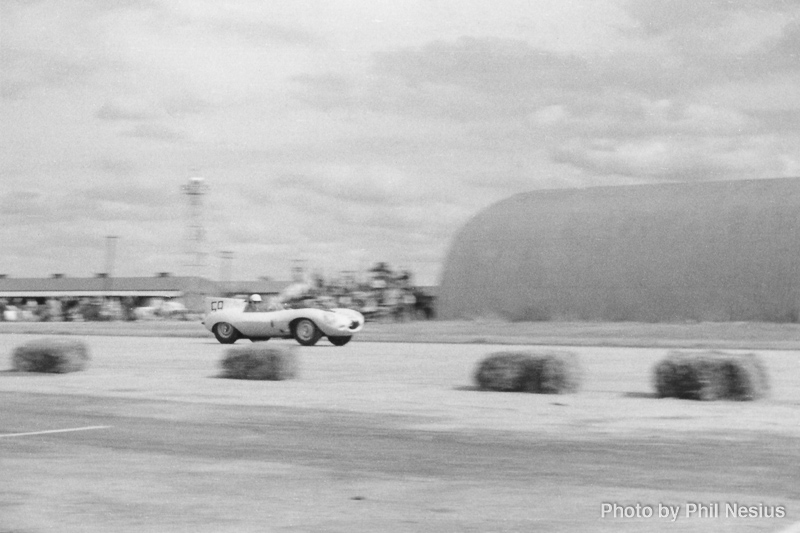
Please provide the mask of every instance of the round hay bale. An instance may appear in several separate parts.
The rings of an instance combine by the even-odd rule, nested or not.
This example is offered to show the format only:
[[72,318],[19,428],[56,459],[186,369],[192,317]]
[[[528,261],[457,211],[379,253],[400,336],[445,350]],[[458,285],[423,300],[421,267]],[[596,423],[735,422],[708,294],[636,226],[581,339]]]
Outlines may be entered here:
[[659,397],[669,397],[707,401],[726,399],[743,401],[754,400],[766,396],[769,390],[768,376],[765,367],[756,354],[752,353],[740,354],[712,351],[687,352],[683,351],[672,351],[654,367],[653,375],[656,392]]
[[531,380],[535,385],[530,392],[538,392],[548,394],[572,393],[578,391],[580,380],[580,370],[577,356],[574,352],[562,351],[553,351],[534,355],[535,360],[540,361],[539,374],[535,377],[535,381]]
[[277,381],[295,378],[298,373],[298,360],[295,347],[270,347],[259,343],[248,346],[231,348],[227,351],[225,356],[221,361],[222,373],[220,377],[232,379],[261,380],[270,380]]
[[87,345],[82,341],[75,339],[49,338],[42,338],[33,340],[15,348],[12,357],[12,365],[15,370],[25,372],[56,373],[66,373],[84,370],[88,365],[90,357]]
[[480,388],[488,390],[556,394],[576,392],[580,382],[579,362],[575,353],[564,351],[543,351],[541,352],[499,352],[491,354],[479,363],[474,374],[475,381]]
[[519,352],[499,352],[490,355],[480,362],[475,372],[475,380],[479,388],[498,391],[518,391],[522,390],[525,371],[525,362],[529,356]]

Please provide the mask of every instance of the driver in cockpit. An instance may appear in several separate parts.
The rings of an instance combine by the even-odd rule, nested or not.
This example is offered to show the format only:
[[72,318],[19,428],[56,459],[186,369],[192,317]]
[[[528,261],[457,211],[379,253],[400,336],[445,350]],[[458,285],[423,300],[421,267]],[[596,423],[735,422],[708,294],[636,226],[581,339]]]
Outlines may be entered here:
[[253,312],[260,311],[259,305],[262,301],[262,297],[258,294],[254,294],[249,297],[244,312]]

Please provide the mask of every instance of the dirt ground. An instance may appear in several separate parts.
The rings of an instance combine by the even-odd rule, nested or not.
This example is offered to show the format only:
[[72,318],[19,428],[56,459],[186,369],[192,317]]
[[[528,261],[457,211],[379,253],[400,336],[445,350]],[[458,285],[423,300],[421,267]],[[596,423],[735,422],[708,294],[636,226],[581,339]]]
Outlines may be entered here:
[[[446,344],[359,341],[339,349],[326,344],[298,349],[302,375],[287,382],[251,382],[217,379],[219,361],[227,348],[204,336],[182,338],[81,336],[90,347],[93,362],[87,371],[65,375],[37,375],[8,372],[12,347],[42,335],[0,334],[0,449],[4,482],[0,494],[0,531],[505,531],[779,531],[800,519],[800,353],[795,350],[758,350],[771,376],[772,390],[768,399],[755,402],[693,402],[652,397],[651,367],[669,348],[575,347],[585,375],[579,394],[555,396],[475,391],[471,375],[478,361],[492,351],[511,347],[486,343]],[[658,509],[672,504],[685,514],[693,503],[720,503],[719,517],[681,516],[673,522],[662,518],[602,516],[603,504]],[[726,504],[784,509],[785,518],[726,518]],[[795,342],[791,327],[781,340],[776,330],[768,330],[769,342]],[[70,433],[31,433],[82,427],[99,427]],[[742,334],[735,346],[747,347]],[[289,340],[269,342],[294,347]]]

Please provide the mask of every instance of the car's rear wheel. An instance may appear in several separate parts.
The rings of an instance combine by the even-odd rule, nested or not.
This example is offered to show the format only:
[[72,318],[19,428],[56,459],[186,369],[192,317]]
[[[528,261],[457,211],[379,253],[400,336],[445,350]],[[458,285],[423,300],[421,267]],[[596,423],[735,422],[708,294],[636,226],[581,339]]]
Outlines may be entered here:
[[311,346],[315,345],[322,335],[312,320],[306,319],[301,319],[295,324],[294,331],[294,338],[302,345],[307,346]]
[[214,326],[213,333],[218,341],[223,344],[232,344],[236,342],[240,336],[239,332],[230,324],[226,322],[220,322]]
[[343,346],[347,344],[351,340],[352,336],[328,336],[328,340],[335,346]]

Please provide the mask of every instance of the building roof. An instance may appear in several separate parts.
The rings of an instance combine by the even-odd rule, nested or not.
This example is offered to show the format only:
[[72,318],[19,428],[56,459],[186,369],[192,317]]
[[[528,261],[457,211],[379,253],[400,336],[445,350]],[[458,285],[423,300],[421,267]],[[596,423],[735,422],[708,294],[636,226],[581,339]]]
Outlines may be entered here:
[[216,282],[199,277],[166,275],[149,277],[76,277],[56,276],[48,278],[22,278],[0,277],[0,298],[25,297],[71,297],[98,296],[178,297],[188,293],[221,294],[246,294],[250,293],[269,294],[278,294],[292,282],[287,281],[265,280],[222,282]]
[[61,277],[43,278],[0,278],[0,297],[69,297],[92,296],[130,296],[173,297],[180,296],[188,292],[218,292],[217,284],[201,277],[177,276],[159,276],[157,277],[102,277],[80,278]]

